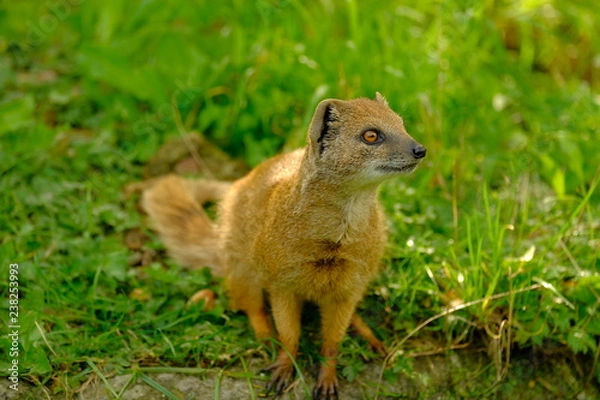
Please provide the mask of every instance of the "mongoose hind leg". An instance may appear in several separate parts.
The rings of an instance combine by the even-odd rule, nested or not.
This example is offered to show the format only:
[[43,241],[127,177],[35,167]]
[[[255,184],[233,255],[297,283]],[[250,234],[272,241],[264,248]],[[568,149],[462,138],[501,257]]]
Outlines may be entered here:
[[245,311],[249,319],[251,325],[256,335],[257,339],[262,340],[272,337],[272,331],[270,322],[268,314],[264,306],[260,306],[262,307],[257,307],[251,310],[247,309]]
[[258,339],[267,339],[273,336],[272,329],[265,303],[263,292],[259,286],[253,285],[243,284],[230,278],[227,283],[228,294],[230,299],[230,305],[232,309],[244,311],[247,315],[250,323]]
[[377,338],[369,327],[359,315],[359,314],[355,312],[352,318],[351,323],[352,328],[368,342],[372,350],[381,355],[384,356],[388,353],[385,346],[386,345]]

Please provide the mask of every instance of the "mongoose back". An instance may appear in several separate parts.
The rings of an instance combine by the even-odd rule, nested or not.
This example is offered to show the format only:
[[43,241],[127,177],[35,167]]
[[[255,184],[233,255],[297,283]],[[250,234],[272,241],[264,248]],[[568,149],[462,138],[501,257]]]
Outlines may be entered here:
[[[265,296],[270,303],[278,339],[282,346],[275,362],[266,369],[272,372],[266,392],[281,393],[291,382],[294,372],[292,357],[297,356],[302,306],[308,300],[320,307],[322,336],[322,361],[313,392],[313,399],[332,399],[337,397],[336,355],[345,331],[352,324],[376,351],[384,352],[384,346],[354,311],[362,298],[369,282],[377,273],[387,240],[384,217],[377,197],[379,185],[386,179],[413,171],[426,154],[426,149],[408,134],[400,117],[390,109],[385,99],[378,92],[375,100],[362,98],[346,101],[334,99],[323,100],[317,107],[309,128],[306,148],[269,159],[229,187],[213,181],[190,181],[174,176],[165,177],[144,194],[144,206],[171,253],[176,259],[191,266],[211,266],[219,274],[224,275],[232,308],[245,311],[258,338],[271,337],[272,329],[265,305]],[[202,212],[201,203],[210,197],[222,198],[215,224]]]

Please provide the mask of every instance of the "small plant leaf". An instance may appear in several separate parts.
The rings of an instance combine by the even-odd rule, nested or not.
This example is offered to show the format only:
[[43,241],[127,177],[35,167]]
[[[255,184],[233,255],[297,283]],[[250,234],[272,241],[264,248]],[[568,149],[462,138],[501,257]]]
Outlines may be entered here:
[[574,352],[587,354],[588,350],[595,350],[597,345],[592,336],[588,333],[580,329],[575,329],[568,333],[567,341],[569,346]]

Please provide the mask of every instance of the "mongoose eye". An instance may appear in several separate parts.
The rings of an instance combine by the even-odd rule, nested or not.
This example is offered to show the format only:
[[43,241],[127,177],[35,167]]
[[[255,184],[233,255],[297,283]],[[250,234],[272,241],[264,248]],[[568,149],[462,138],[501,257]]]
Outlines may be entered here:
[[366,130],[361,136],[361,138],[365,143],[370,144],[375,144],[380,142],[383,140],[383,136],[378,132],[375,130]]

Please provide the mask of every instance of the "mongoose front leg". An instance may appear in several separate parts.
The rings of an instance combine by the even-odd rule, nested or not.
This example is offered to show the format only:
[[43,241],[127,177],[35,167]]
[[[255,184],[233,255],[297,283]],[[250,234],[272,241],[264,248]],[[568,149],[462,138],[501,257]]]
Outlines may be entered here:
[[337,399],[338,382],[336,371],[336,359],[338,352],[339,345],[350,323],[355,310],[356,301],[341,302],[343,303],[328,301],[320,305],[321,309],[322,330],[323,340],[321,355],[323,359],[319,372],[313,394],[313,400],[328,400]]
[[272,375],[266,387],[267,393],[273,392],[278,396],[289,385],[294,374],[294,369],[292,360],[297,354],[300,329],[302,301],[292,294],[286,293],[271,293],[271,306],[279,341],[282,346],[278,353],[276,361],[264,370],[272,371]]

